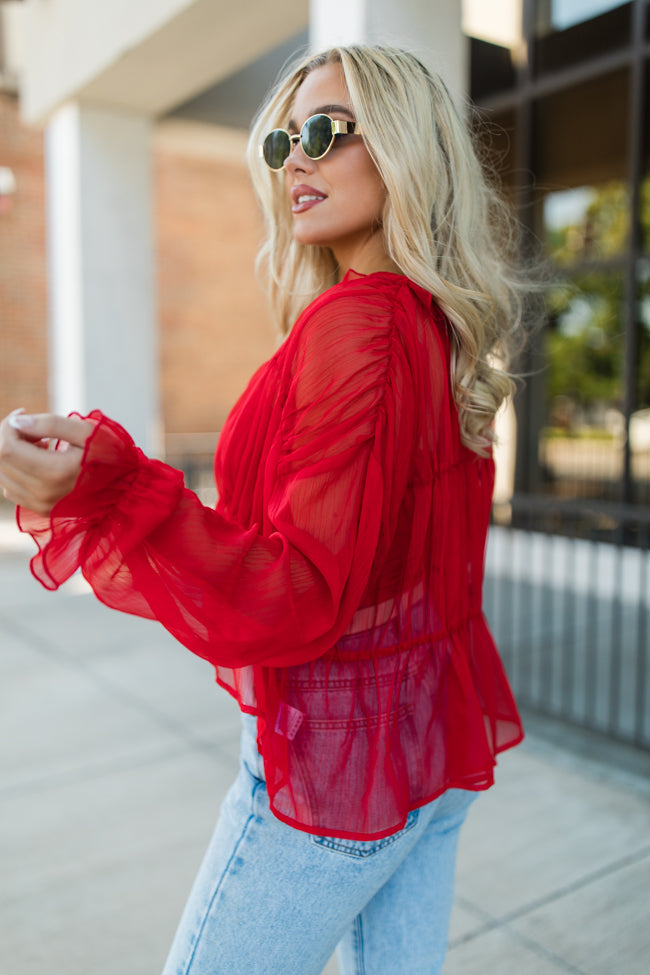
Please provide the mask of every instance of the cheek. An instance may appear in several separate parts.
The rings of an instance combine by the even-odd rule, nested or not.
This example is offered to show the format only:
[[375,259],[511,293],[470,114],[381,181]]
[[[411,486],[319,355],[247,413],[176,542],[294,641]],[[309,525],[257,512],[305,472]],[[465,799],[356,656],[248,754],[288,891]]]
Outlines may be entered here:
[[363,191],[360,195],[368,212],[372,212],[376,220],[382,215],[386,197],[386,189],[375,167],[366,156],[366,163],[362,177],[359,181],[359,185],[363,187]]
[[381,181],[374,179],[366,180],[362,191],[351,192],[351,205],[360,217],[364,217],[369,222],[379,222],[382,216],[386,197],[385,189]]
[[381,214],[386,198],[386,189],[376,167],[364,146],[361,144],[345,148],[349,155],[341,154],[336,161],[337,166],[334,183],[345,188],[345,193],[355,210],[371,211],[375,214]]

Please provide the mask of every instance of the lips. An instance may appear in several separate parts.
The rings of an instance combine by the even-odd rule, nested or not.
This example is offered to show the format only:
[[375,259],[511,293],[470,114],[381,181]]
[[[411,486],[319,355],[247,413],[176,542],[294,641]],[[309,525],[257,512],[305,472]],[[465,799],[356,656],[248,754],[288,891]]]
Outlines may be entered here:
[[292,213],[301,213],[317,205],[327,198],[325,194],[313,187],[305,184],[300,184],[291,188],[290,194],[292,202]]

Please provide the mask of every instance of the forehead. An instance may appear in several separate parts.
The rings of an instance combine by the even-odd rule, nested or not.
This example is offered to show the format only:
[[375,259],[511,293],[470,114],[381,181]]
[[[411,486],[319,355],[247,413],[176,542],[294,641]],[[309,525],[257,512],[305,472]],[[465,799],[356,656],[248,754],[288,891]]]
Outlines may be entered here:
[[340,64],[328,64],[317,68],[308,75],[297,90],[291,113],[292,119],[299,123],[303,122],[309,117],[324,106],[335,105],[345,106],[352,113],[350,98],[342,68]]

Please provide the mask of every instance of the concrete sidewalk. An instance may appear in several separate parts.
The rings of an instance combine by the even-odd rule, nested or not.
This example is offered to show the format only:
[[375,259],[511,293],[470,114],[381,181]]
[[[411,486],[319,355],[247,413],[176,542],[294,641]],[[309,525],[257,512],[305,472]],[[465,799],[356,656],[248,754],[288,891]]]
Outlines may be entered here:
[[[183,903],[225,793],[237,769],[238,713],[229,696],[214,686],[210,667],[181,648],[156,624],[111,612],[98,603],[77,576],[56,595],[43,591],[26,570],[31,543],[19,537],[12,523],[0,521],[0,677],[2,862],[0,866],[0,972],[21,975],[159,975]],[[607,764],[554,742],[531,721],[526,743],[501,757],[496,787],[478,799],[462,835],[451,942],[445,975],[645,975],[650,969],[650,769],[624,770],[619,751]],[[333,959],[325,975],[337,975]]]

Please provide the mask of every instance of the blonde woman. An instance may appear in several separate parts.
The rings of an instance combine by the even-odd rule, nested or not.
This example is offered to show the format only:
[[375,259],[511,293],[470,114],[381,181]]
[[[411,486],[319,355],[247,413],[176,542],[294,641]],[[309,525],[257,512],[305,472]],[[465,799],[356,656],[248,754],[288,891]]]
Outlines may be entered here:
[[[176,471],[143,455],[121,427],[100,413],[68,418],[15,412],[1,425],[0,478],[6,495],[20,505],[19,523],[40,545],[31,567],[44,586],[55,588],[80,566],[99,598],[112,607],[159,620],[184,645],[216,666],[218,681],[238,700],[243,714],[241,773],[227,796],[168,959],[164,975],[318,975],[337,944],[343,975],[434,975],[445,957],[458,832],[474,796],[492,784],[496,754],[521,740],[521,722],[481,608],[483,560],[493,485],[492,420],[511,383],[497,366],[517,329],[517,290],[500,241],[504,228],[468,137],[441,81],[406,51],[356,46],[332,50],[292,68],[261,111],[251,133],[250,167],[267,222],[266,261],[273,312],[287,337],[273,358],[256,373],[222,431],[215,464],[219,500],[215,510],[203,507]],[[49,437],[67,442],[66,451],[39,451],[38,442]]]

